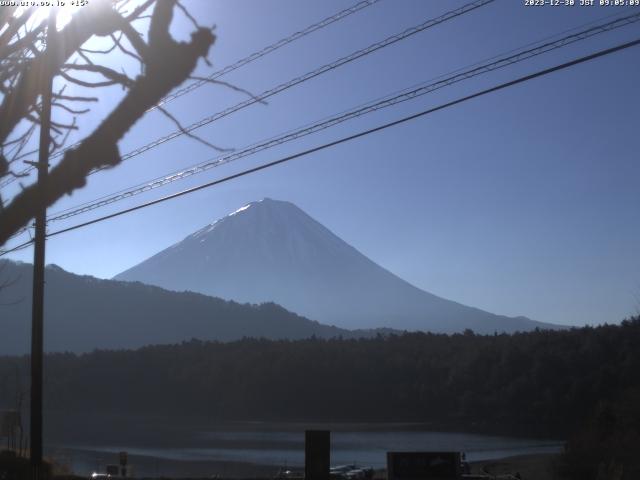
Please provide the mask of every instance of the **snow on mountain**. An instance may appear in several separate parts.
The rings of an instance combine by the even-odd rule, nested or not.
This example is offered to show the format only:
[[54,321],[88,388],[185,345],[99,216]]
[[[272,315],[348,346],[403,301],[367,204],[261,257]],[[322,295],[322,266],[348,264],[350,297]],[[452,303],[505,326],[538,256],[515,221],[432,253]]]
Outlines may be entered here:
[[257,303],[271,301],[308,318],[350,329],[362,329],[388,327],[396,329],[454,332],[470,328],[477,332],[512,331],[554,327],[522,317],[513,318],[497,315],[441,298],[417,288],[376,264],[290,202],[264,199],[245,206],[188,236],[183,240],[116,276],[116,280],[137,281],[177,291],[193,291],[242,302]]

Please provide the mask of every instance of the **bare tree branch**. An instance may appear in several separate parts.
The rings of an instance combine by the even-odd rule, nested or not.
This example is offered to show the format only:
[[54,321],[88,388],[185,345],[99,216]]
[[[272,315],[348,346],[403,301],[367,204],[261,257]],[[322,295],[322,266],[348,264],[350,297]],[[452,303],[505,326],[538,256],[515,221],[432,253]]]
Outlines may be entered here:
[[122,45],[121,39],[116,40],[114,37],[114,40],[118,48],[124,53],[136,59],[143,65],[147,55],[148,46],[142,39],[136,30],[132,27],[130,23],[124,23],[122,27],[122,31],[137,52],[137,54],[132,52]]
[[[123,99],[96,129],[74,148],[66,150],[60,162],[51,169],[45,192],[41,192],[36,184],[27,187],[10,202],[0,214],[0,245],[4,244],[10,236],[28,223],[38,209],[42,197],[48,206],[86,184],[86,177],[92,170],[116,166],[122,161],[117,144],[139,119],[173,89],[185,81],[193,72],[199,59],[205,58],[216,38],[209,29],[201,28],[192,33],[190,42],[176,42],[168,33],[176,0],[164,0],[156,3],[153,11],[149,29],[147,54],[144,58],[145,68],[144,73],[135,79]],[[69,38],[65,48],[58,52],[57,69],[64,65],[71,54],[81,46],[90,34],[109,35],[121,25],[122,17],[111,8],[101,13],[86,7],[74,15],[74,28],[80,31],[72,34],[69,25],[61,32]],[[43,61],[34,60],[30,66],[29,74],[22,78],[16,88],[20,90],[9,97],[28,103],[10,109],[5,98],[0,108],[0,141],[6,139],[7,135],[35,102],[36,95],[26,87],[37,89],[33,73],[43,68]],[[80,14],[87,21],[100,21],[100,26],[92,30],[93,24],[78,23]],[[96,19],[97,13],[109,18]]]
[[52,102],[52,106],[55,107],[61,108],[69,113],[77,115],[79,115],[87,113],[91,111],[90,109],[77,110],[73,109],[62,103],[54,102]]
[[66,70],[75,70],[99,73],[113,82],[121,84],[128,87],[132,85],[134,81],[125,75],[117,72],[109,68],[104,66],[91,64],[87,65],[71,64],[65,64],[62,68],[61,73],[64,77]]
[[73,77],[64,71],[62,69],[59,74],[68,81],[77,85],[89,88],[93,88],[110,86],[118,84],[119,82],[112,80],[105,81],[99,82],[90,82],[81,80]]
[[164,108],[158,105],[157,109],[173,122],[184,135],[197,141],[221,153],[233,151],[233,149],[223,148],[215,145],[192,133],[187,131],[181,123],[169,112]]
[[57,94],[53,94],[52,97],[57,100],[73,101],[82,102],[98,102],[98,98],[96,97],[92,97],[72,96],[68,96]]
[[178,7],[183,13],[191,22],[196,29],[202,28],[202,27],[197,21],[190,13],[180,2],[181,1],[177,1],[177,3],[176,3]]
[[77,51],[91,36],[96,35],[101,36],[108,35],[117,29],[121,25],[122,17],[114,11],[109,2],[100,1],[91,3],[78,11],[63,31],[57,33],[58,40],[54,42],[58,47],[56,51],[51,51],[51,46],[47,46],[46,55],[41,55],[25,66],[15,86],[3,99],[0,109],[0,143],[4,142],[10,133],[35,103],[42,90],[42,81],[46,67],[46,63],[52,59],[54,71],[58,71],[71,55]]
[[141,18],[141,15],[157,0],[146,0],[144,3],[139,6],[129,15],[124,18],[128,22]]
[[228,82],[209,78],[205,77],[193,76],[188,77],[194,80],[202,81],[213,84],[221,85],[248,96],[252,99],[259,103],[264,105],[268,105],[267,101],[255,95],[249,91],[245,89]]

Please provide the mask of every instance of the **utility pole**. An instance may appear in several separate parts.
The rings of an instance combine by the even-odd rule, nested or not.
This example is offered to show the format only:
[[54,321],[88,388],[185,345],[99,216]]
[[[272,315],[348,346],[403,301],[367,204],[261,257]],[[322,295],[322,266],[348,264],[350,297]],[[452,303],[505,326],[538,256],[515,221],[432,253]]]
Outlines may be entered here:
[[43,336],[45,247],[46,233],[46,190],[49,165],[49,150],[51,143],[51,135],[50,131],[51,117],[52,86],[53,74],[52,68],[54,51],[54,38],[56,31],[56,10],[51,7],[48,20],[44,68],[42,82],[40,125],[39,156],[37,165],[38,175],[39,208],[35,218],[34,266],[33,273],[31,362],[30,423],[30,456],[33,480],[40,480],[43,476],[42,462],[43,452],[43,419]]

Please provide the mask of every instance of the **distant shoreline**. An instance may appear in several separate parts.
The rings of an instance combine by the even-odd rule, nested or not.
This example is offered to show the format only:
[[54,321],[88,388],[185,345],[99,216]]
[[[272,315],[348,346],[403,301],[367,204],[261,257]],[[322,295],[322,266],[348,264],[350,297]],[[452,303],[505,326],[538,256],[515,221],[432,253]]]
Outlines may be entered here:
[[[193,438],[168,437],[160,444],[142,444],[125,436],[118,442],[80,442],[48,444],[47,453],[68,471],[87,476],[96,471],[104,471],[105,465],[118,463],[118,451],[126,450],[137,475],[141,477],[210,477],[214,475],[237,478],[274,477],[282,467],[302,468],[304,461],[303,431],[296,428],[295,432],[284,432],[281,424],[280,429],[268,430],[233,431],[229,430],[214,432],[212,437],[203,437],[196,443]],[[483,436],[462,433],[420,432],[401,430],[355,432],[349,429],[341,432],[333,430],[335,442],[331,463],[335,465],[353,463],[378,470],[384,469],[386,462],[386,451],[435,450],[457,450],[464,451],[470,463],[482,465],[510,458],[556,455],[561,449],[561,442],[536,443],[520,442],[516,438]],[[360,446],[354,448],[354,442]]]
[[211,419],[191,417],[179,418],[148,416],[77,414],[72,416],[64,415],[47,415],[48,422],[44,431],[52,433],[46,441],[50,452],[58,452],[62,463],[85,475],[103,469],[106,464],[117,463],[117,451],[128,450],[132,465],[137,465],[142,476],[209,476],[214,472],[227,476],[239,477],[274,476],[282,466],[302,465],[304,461],[304,431],[308,429],[327,429],[331,431],[334,450],[333,465],[353,463],[380,470],[386,463],[385,451],[427,450],[465,450],[469,461],[506,458],[526,454],[544,454],[560,451],[564,442],[556,439],[542,439],[461,431],[437,429],[431,424],[420,422],[348,422],[268,422],[262,421],[218,422]]
[[[246,462],[224,461],[216,461],[172,460],[140,455],[129,455],[130,463],[134,469],[134,475],[138,478],[184,478],[253,479],[274,478],[283,466],[294,470],[304,470],[304,465],[268,465]],[[558,458],[558,454],[530,454],[528,455],[517,455],[471,462],[471,473],[489,473],[494,475],[519,472],[523,479],[548,480],[552,479],[553,462]],[[105,453],[87,450],[84,454],[87,465],[94,459],[100,457],[110,463],[117,463],[117,454],[110,456]],[[386,478],[386,468],[377,468],[375,472],[375,478]],[[76,475],[87,476],[96,469],[89,470],[71,469]],[[68,470],[70,465],[64,463],[64,456],[57,463]],[[77,457],[83,454],[80,451],[68,452]]]
[[[181,445],[196,431],[221,431],[302,432],[308,429],[327,429],[334,433],[345,432],[425,432],[449,434],[457,433],[518,439],[532,439],[552,443],[564,443],[565,439],[557,437],[542,435],[509,425],[484,424],[460,422],[454,420],[437,422],[429,421],[408,421],[404,420],[388,421],[344,420],[328,421],[320,420],[221,420],[183,413],[179,417],[155,414],[100,412],[73,412],[54,410],[47,410],[45,414],[47,425],[46,431],[55,433],[48,439],[50,443],[94,443],[99,446],[119,440],[124,436],[128,441],[140,446],[151,443],[155,446],[173,445],[177,437]],[[170,437],[172,441],[166,442],[161,439]],[[80,433],[78,437],[72,432]],[[88,438],[85,432],[90,432]]]

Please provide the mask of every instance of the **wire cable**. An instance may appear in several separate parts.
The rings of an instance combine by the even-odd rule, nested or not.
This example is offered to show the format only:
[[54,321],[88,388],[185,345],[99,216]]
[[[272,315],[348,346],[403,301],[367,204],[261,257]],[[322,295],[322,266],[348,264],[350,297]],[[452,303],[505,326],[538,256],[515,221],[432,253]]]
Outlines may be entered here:
[[209,75],[206,80],[200,80],[164,97],[158,104],[155,108],[178,98],[206,84],[211,81],[229,73],[273,52],[278,49],[315,31],[323,28],[329,25],[376,3],[381,0],[365,0],[309,26],[262,49],[253,53],[250,55]]
[[[308,72],[241,102],[175,131],[135,149],[121,156],[122,162],[146,152],[158,146],[189,133],[245,108],[263,101],[273,96],[312,79],[386,47],[408,38],[418,33],[491,3],[496,0],[476,0],[456,9],[429,20],[354,52],[331,63],[327,64]],[[100,168],[92,171],[89,175],[108,169]]]
[[[166,96],[156,105],[147,111],[150,111],[195,90],[205,84],[242,67],[318,30],[320,30],[334,23],[377,3],[382,0],[362,0],[347,8],[325,18],[305,28],[279,40],[221,69],[214,72],[208,76],[208,80],[200,80],[174,92]],[[77,147],[80,143],[80,141],[53,154],[52,157],[58,157],[64,154],[65,151]],[[15,181],[15,177],[11,177],[10,181],[5,180],[0,186],[0,188],[4,187]],[[30,167],[21,172],[20,175],[27,174],[34,169]]]
[[[332,141],[246,170],[157,199],[82,223],[46,234],[48,238],[72,231],[167,201],[245,176],[269,168],[366,136],[425,116],[488,94],[498,91],[562,70],[639,45],[640,45],[640,38],[603,50],[545,69],[518,78],[474,93],[423,111]],[[34,242],[29,241],[5,251],[0,252],[0,257],[25,247]]]
[[303,137],[379,110],[411,100],[456,83],[515,64],[605,32],[640,21],[640,12],[616,20],[531,48],[467,70],[457,70],[459,73],[435,82],[420,85],[395,95],[374,101],[275,137],[251,145],[239,151],[219,157],[213,158],[192,166],[119,191],[57,212],[50,216],[49,222],[60,221],[134,196],[231,162]]
[[[202,127],[252,105],[259,103],[273,96],[312,79],[400,41],[410,37],[418,33],[491,3],[496,0],[476,0],[458,8],[445,13],[439,16],[425,21],[420,24],[405,30],[338,59],[290,80],[207,117],[137,148],[121,156],[122,162],[146,152],[158,146],[194,131]],[[52,158],[62,155],[72,146],[55,153]],[[89,175],[108,169],[103,167],[92,171]],[[1,189],[5,184],[0,184]]]
[[[384,96],[349,109],[344,110],[335,115],[341,115],[352,111],[357,108],[362,108],[376,102],[384,100],[396,95],[402,94],[424,85],[453,75],[483,64],[492,60],[498,59],[502,56],[520,52],[529,47],[555,39],[559,36],[568,33],[609,18],[620,15],[620,12],[614,13],[571,28],[541,39],[476,62],[472,64],[438,76]],[[158,181],[178,175],[182,173],[185,169],[181,169],[170,173],[166,174],[133,186],[125,188],[80,204],[61,210],[53,214],[54,216],[103,200],[122,193],[126,193],[130,190],[153,185]],[[199,168],[212,162],[219,159],[219,156],[191,166],[187,169],[194,169]],[[278,139],[278,135],[253,144],[244,148],[243,150],[265,142]],[[605,24],[595,28],[601,28],[611,30],[618,27],[605,28],[610,24]],[[299,129],[309,127],[315,123],[310,123],[298,128]],[[334,116],[327,116],[317,122],[328,120]],[[615,21],[631,19],[632,15]],[[290,130],[279,136],[294,132],[295,130]],[[635,10],[632,7],[623,12]]]

